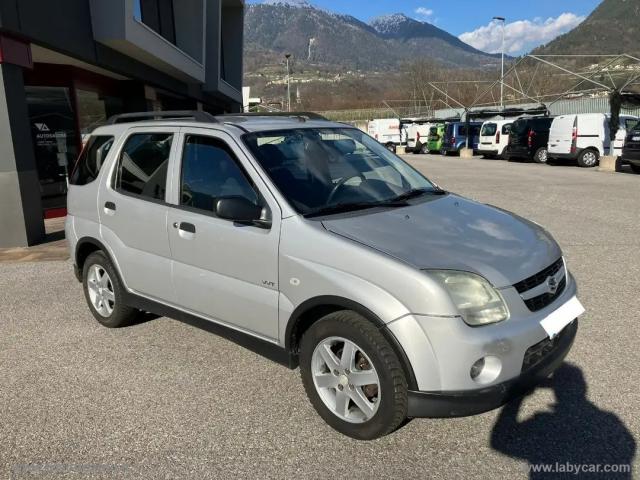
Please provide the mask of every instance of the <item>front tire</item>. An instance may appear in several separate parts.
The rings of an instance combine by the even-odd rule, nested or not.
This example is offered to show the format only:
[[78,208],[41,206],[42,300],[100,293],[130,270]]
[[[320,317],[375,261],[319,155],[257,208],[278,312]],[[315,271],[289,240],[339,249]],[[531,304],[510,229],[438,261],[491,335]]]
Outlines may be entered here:
[[83,267],[83,288],[88,306],[96,320],[104,326],[110,328],[117,328],[129,325],[135,320],[138,311],[124,304],[124,291],[118,275],[109,258],[101,251],[96,251],[88,256]]
[[635,164],[631,163],[629,164],[632,171],[637,174],[640,174],[640,165]]
[[399,359],[390,344],[372,323],[357,313],[350,311],[340,311],[329,314],[313,324],[304,334],[301,341],[300,360],[301,378],[309,400],[319,414],[332,428],[352,438],[363,440],[370,440],[389,434],[399,427],[407,417],[408,391],[406,378]]

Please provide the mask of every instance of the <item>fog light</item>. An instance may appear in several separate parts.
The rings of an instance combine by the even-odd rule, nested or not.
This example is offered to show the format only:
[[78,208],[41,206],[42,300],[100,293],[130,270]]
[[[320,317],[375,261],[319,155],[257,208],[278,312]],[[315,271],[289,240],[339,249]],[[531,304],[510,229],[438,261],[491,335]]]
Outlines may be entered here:
[[470,375],[473,380],[474,380],[479,376],[483,369],[485,364],[485,359],[481,358],[473,364],[470,371]]
[[470,368],[470,376],[473,381],[479,384],[487,384],[495,381],[498,377],[501,371],[502,364],[500,358],[493,356],[486,356],[476,361]]

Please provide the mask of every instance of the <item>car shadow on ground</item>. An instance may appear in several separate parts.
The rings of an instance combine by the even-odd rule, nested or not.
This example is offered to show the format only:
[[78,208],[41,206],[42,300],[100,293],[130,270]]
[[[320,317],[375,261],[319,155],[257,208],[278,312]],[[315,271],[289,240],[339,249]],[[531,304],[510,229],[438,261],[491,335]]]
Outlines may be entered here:
[[[603,469],[623,465],[632,467],[636,449],[636,443],[631,433],[617,415],[600,409],[586,398],[587,385],[581,370],[574,365],[565,363],[540,388],[552,388],[556,399],[551,412],[541,412],[523,421],[518,421],[518,414],[524,398],[517,399],[503,407],[491,434],[491,446],[497,451],[511,457],[528,461],[529,478],[581,478],[632,479],[633,471],[589,473],[596,468]],[[582,469],[577,476],[575,471],[577,465]],[[551,469],[547,471],[534,471],[543,468]]]

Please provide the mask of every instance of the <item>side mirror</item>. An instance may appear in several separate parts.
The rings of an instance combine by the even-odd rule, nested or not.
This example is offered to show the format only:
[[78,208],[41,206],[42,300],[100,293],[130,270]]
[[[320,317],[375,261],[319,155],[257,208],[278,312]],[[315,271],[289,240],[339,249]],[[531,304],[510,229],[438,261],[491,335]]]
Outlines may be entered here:
[[217,200],[215,206],[215,212],[218,217],[240,223],[254,225],[263,228],[270,228],[272,222],[267,218],[266,209],[253,203],[244,197],[235,196],[229,197],[222,197]]

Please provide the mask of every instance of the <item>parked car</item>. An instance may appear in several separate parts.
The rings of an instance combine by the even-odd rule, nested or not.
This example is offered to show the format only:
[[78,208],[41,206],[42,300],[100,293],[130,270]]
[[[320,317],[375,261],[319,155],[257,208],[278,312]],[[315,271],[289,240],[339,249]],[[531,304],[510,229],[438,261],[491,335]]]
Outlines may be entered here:
[[419,153],[424,154],[428,153],[428,139],[430,130],[434,123],[427,122],[425,123],[412,123],[407,126],[407,144],[406,151],[410,153]]
[[631,128],[626,138],[622,152],[622,161],[629,164],[633,172],[640,174],[640,124],[637,124]]
[[438,123],[430,128],[429,133],[427,147],[428,145],[428,153],[440,153],[444,137],[445,129],[445,123]]
[[[443,155],[447,155],[451,153],[458,153],[461,149],[466,147],[467,143],[467,127],[465,122],[454,122],[446,124],[444,136],[440,152]],[[469,125],[470,131],[468,148],[470,148],[477,152],[478,147],[480,131],[482,123],[478,122],[471,122]]]
[[518,158],[532,160],[538,163],[547,163],[547,148],[550,129],[553,117],[524,117],[513,121],[509,137],[509,142],[503,154],[504,157],[508,159]]
[[494,120],[490,121],[487,121],[482,124],[480,135],[480,139],[478,147],[478,152],[488,158],[502,158],[503,153],[509,141],[509,135],[512,123],[512,120]]
[[[548,147],[548,157],[556,159],[568,159],[576,161],[580,167],[593,167],[597,165],[601,156],[608,154],[611,146],[609,115],[597,113],[595,114],[580,114],[562,115],[554,118],[550,131]],[[635,126],[638,122],[638,117],[627,115],[620,115],[619,127],[614,144],[614,156],[620,156],[627,128]]]
[[390,151],[395,152],[397,147],[402,143],[402,139],[399,119],[395,118],[396,119],[376,119],[368,121],[368,134],[382,144]]
[[[117,116],[93,132],[70,178],[66,232],[71,254],[91,314],[104,326],[114,328],[132,323],[141,311],[175,318],[220,333],[291,368],[300,367],[303,385],[318,414],[335,429],[357,439],[373,439],[395,430],[409,417],[450,417],[474,414],[493,409],[550,374],[563,360],[575,339],[582,307],[576,297],[576,282],[567,269],[561,249],[545,229],[516,215],[444,191],[360,130],[298,112],[279,117],[239,114],[217,117],[201,112],[153,112]],[[221,364],[201,366],[228,372],[233,381],[242,381],[241,367],[230,358]],[[262,390],[255,387],[257,404]]]

